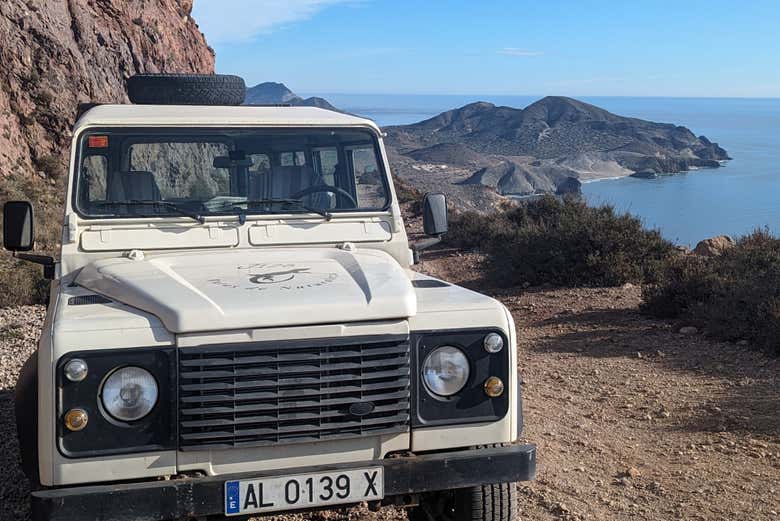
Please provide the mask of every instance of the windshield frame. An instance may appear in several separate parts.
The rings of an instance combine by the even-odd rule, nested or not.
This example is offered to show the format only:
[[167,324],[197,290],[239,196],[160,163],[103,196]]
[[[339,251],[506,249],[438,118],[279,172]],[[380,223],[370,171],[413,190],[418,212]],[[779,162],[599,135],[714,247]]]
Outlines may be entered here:
[[[158,133],[162,135],[166,133],[170,136],[179,134],[185,142],[188,134],[193,134],[226,131],[245,131],[258,130],[308,133],[312,131],[360,131],[370,136],[382,185],[385,192],[385,204],[380,208],[334,208],[326,210],[335,218],[342,216],[387,214],[392,209],[394,193],[391,188],[390,173],[386,164],[385,154],[376,130],[369,126],[347,125],[342,126],[334,125],[288,126],[279,125],[223,126],[211,125],[189,126],[100,126],[83,127],[74,138],[75,145],[74,162],[70,171],[72,179],[69,187],[72,191],[69,202],[72,210],[80,219],[98,221],[153,219],[158,221],[190,219],[174,213],[166,214],[96,215],[87,212],[81,208],[79,194],[82,180],[81,167],[85,154],[86,141],[90,135],[121,131]],[[322,218],[317,213],[305,211],[290,212],[286,210],[278,212],[245,212],[245,221],[269,219]],[[230,218],[241,220],[237,212],[231,211],[202,213],[202,217],[208,220]],[[209,139],[215,143],[219,140]]]

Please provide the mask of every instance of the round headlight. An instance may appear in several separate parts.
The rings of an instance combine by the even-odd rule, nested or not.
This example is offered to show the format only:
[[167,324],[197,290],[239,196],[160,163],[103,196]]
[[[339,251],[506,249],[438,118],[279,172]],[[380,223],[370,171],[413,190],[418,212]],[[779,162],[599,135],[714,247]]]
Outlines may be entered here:
[[110,416],[118,420],[128,422],[138,420],[149,414],[156,404],[158,397],[158,387],[155,378],[146,370],[139,367],[128,366],[120,368],[111,373],[102,386],[101,395],[103,406]]
[[468,359],[460,349],[450,346],[443,346],[435,349],[425,358],[423,365],[423,379],[428,390],[437,395],[444,396],[451,396],[458,392],[466,385],[470,370]]

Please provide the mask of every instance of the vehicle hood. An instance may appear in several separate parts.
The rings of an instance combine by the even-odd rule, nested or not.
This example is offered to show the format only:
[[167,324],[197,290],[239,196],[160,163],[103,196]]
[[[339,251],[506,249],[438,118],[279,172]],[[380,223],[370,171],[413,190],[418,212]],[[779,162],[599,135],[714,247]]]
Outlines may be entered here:
[[173,333],[303,325],[406,318],[414,315],[417,309],[416,296],[408,276],[396,261],[386,253],[373,250],[349,251],[332,248],[292,248],[268,250],[240,250],[208,253],[196,252],[157,255],[133,259],[125,257],[99,260],[84,267],[75,281],[78,285],[157,316]]

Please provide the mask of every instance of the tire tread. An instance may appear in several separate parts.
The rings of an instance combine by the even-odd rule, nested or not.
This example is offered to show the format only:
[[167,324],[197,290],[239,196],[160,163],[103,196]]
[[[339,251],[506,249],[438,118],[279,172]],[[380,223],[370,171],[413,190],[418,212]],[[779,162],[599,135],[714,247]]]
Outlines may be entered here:
[[193,105],[240,105],[245,101],[246,87],[243,79],[237,76],[212,74],[150,74],[137,74],[127,79],[127,88],[130,101],[135,104],[170,104]]

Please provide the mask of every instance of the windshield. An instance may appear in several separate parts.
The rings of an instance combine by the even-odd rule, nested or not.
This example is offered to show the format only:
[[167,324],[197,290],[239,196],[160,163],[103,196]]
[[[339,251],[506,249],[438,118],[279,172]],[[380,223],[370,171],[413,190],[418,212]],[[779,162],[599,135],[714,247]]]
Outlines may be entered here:
[[158,129],[105,129],[86,133],[79,142],[79,168],[75,190],[76,209],[85,217],[189,216],[199,219],[203,216],[232,214],[315,213],[329,217],[338,211],[365,211],[386,209],[389,204],[389,192],[376,138],[369,131],[326,129]]

